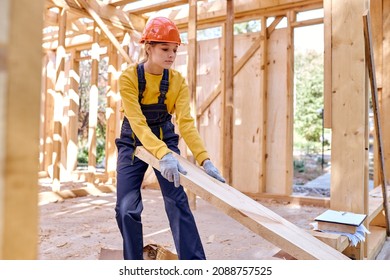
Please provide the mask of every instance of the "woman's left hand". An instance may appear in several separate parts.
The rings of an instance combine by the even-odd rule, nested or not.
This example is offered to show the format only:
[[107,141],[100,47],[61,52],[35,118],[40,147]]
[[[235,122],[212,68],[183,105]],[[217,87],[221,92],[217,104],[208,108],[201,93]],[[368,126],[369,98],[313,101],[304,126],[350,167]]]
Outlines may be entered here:
[[216,179],[224,183],[227,181],[223,178],[218,170],[209,159],[206,159],[203,164],[203,168],[204,168],[207,174]]

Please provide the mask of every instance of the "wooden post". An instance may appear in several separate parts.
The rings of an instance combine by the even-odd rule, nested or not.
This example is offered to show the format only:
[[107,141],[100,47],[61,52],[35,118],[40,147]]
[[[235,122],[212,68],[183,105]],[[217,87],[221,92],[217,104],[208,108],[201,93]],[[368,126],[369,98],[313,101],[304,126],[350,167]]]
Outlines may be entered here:
[[[382,78],[382,93],[379,99],[380,103],[380,109],[383,114],[387,114],[390,110],[390,79],[387,77],[390,77],[390,1],[382,1],[383,9],[383,21],[383,34],[382,38],[383,52],[383,72],[382,76],[388,78]],[[387,174],[390,174],[390,121],[386,120],[381,120],[382,124],[383,138],[383,149],[385,161],[386,171]],[[386,183],[389,184],[388,180]]]
[[66,27],[67,13],[65,9],[61,9],[59,17],[59,23],[58,46],[56,52],[56,80],[54,96],[54,119],[53,117],[54,124],[53,147],[53,185],[52,187],[53,191],[60,191],[61,169],[62,140],[62,130],[63,108],[63,100],[65,77],[64,73],[65,67],[65,59],[66,53],[65,49]]
[[66,169],[69,174],[77,168],[78,141],[78,124],[79,102],[80,98],[79,97],[80,75],[79,74],[79,63],[80,51],[73,50],[69,61],[70,65],[69,74],[69,87],[67,95],[69,99],[68,118],[68,132],[67,134],[68,138],[66,150],[67,152],[67,162]]
[[53,140],[53,126],[54,104],[54,100],[53,96],[55,81],[55,53],[52,51],[47,51],[44,56],[42,66],[43,66],[42,77],[41,102],[41,149],[42,155],[40,155],[40,159],[41,167],[40,171],[48,171],[50,166],[52,166]]
[[42,34],[43,20],[42,13],[45,1],[19,1],[5,0],[0,2],[0,151],[0,260],[29,260],[37,259],[38,251],[38,169],[41,84],[42,56]]
[[287,19],[288,17],[288,24],[287,31],[288,35],[287,40],[288,40],[287,47],[287,68],[286,91],[287,95],[286,106],[286,147],[285,149],[286,153],[285,160],[286,158],[285,167],[285,177],[284,194],[288,195],[292,194],[293,176],[293,136],[294,114],[294,48],[294,30],[293,23],[296,22],[296,12],[292,10],[288,12]]
[[223,69],[224,71],[223,95],[222,118],[223,120],[221,153],[223,166],[222,171],[224,177],[227,183],[231,183],[233,180],[232,176],[233,160],[233,133],[234,111],[233,77],[234,69],[234,5],[233,0],[227,0],[226,6],[227,5],[224,39],[225,44],[224,49]]
[[[188,33],[188,46],[187,50],[188,56],[188,73],[187,77],[188,83],[188,88],[190,93],[191,103],[191,111],[192,115],[195,120],[195,124],[198,128],[199,123],[197,119],[196,108],[197,108],[196,99],[197,91],[196,93],[197,83],[197,0],[189,0],[189,10]],[[191,209],[196,209],[196,195],[188,190],[186,190],[187,195],[189,199],[189,202]],[[195,164],[195,158],[194,160],[193,155],[191,161]]]
[[372,47],[370,14],[367,10],[363,16],[364,25],[365,47],[366,62],[369,76],[370,80],[371,90],[371,98],[374,116],[374,120],[376,137],[378,141],[377,149],[380,160],[380,169],[379,171],[380,175],[382,192],[383,200],[383,204],[386,220],[386,230],[387,236],[390,236],[390,232],[389,219],[387,187],[386,184],[387,180],[385,166],[385,162],[383,153],[382,134],[380,123],[380,113],[378,109],[378,105],[376,75],[374,64],[374,57]]
[[108,175],[109,180],[113,180],[115,176],[116,166],[117,152],[115,144],[115,139],[120,135],[119,126],[120,122],[119,105],[120,98],[118,86],[119,69],[118,68],[118,55],[117,51],[113,45],[109,44],[108,50],[109,60],[108,76],[108,80],[110,87],[107,97],[106,130],[106,171]]
[[[365,56],[364,49],[363,23],[360,16],[350,16],[354,15],[362,15],[365,8],[366,0],[351,0],[339,1],[333,0],[331,13],[332,29],[332,111],[332,148],[331,199],[330,203],[331,209],[364,214],[368,214],[368,180],[366,164],[368,149],[367,141],[368,125],[367,121],[368,107],[368,94],[366,80]],[[360,260],[364,255],[364,246],[360,246],[353,255]]]
[[[376,73],[377,86],[378,94],[378,108],[380,111],[381,105],[381,101],[383,82],[382,83],[383,63],[383,48],[384,50],[383,41],[383,36],[384,32],[383,27],[383,5],[382,0],[370,0],[370,10],[372,26],[372,32],[373,48]],[[374,186],[379,186],[380,182],[380,176],[379,171],[380,161],[378,153],[374,152],[373,167],[373,173]],[[374,151],[377,151],[378,140],[374,133],[374,141],[373,145]],[[381,125],[383,126],[383,121]]]
[[88,142],[88,173],[94,173],[96,168],[96,132],[97,124],[98,102],[98,80],[99,70],[100,50],[99,41],[100,33],[100,29],[95,23],[94,30],[93,42],[91,53],[92,64],[91,65],[91,85],[89,93],[89,119]]
[[261,159],[260,163],[259,182],[259,188],[258,192],[262,193],[266,192],[266,185],[267,163],[266,165],[267,157],[267,141],[266,137],[267,133],[267,124],[266,126],[268,111],[268,96],[267,98],[268,92],[267,88],[268,86],[267,78],[268,72],[268,68],[267,64],[268,60],[268,40],[267,21],[267,17],[263,16],[261,18],[261,27],[260,36],[262,41],[261,50],[261,77],[260,92],[261,98],[260,107],[262,110],[262,121],[259,125],[262,132],[260,143],[260,151]]
[[324,45],[324,110],[323,114],[324,122],[324,128],[331,128],[332,122],[331,104],[332,98],[332,0],[324,0]]

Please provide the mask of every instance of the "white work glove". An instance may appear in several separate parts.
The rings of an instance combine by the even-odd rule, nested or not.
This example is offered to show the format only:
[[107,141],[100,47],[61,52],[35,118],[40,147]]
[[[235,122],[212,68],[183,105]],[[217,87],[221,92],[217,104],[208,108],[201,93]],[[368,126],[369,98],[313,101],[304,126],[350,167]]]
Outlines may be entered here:
[[207,174],[216,179],[224,183],[226,182],[224,178],[223,178],[218,170],[212,163],[209,159],[206,159],[203,164],[203,168],[204,168]]
[[175,187],[179,187],[180,185],[180,179],[179,172],[185,175],[187,172],[180,164],[178,160],[171,154],[173,153],[169,153],[163,157],[159,162],[160,166],[160,171],[163,177],[169,181],[174,183]]

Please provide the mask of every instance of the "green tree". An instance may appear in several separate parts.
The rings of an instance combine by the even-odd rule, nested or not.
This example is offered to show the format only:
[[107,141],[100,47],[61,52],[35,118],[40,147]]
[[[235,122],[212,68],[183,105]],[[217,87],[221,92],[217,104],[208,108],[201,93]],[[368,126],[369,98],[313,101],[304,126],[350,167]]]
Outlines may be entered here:
[[307,141],[312,142],[320,142],[322,133],[322,120],[323,98],[323,54],[312,50],[313,51],[301,52],[297,53],[295,57],[295,102],[294,119],[295,131]]

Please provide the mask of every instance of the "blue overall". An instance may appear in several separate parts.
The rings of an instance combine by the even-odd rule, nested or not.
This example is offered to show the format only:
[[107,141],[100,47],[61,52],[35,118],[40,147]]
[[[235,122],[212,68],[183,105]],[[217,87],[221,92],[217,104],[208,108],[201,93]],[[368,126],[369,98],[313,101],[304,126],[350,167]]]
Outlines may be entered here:
[[[124,256],[124,260],[143,260],[143,234],[141,218],[143,207],[141,192],[141,186],[148,164],[134,156],[136,146],[142,145],[133,132],[126,116],[122,124],[120,138],[115,139],[118,151],[117,170],[117,202],[115,207],[117,224],[122,235]],[[158,170],[154,169],[163,196],[166,213],[168,218],[178,256],[181,260],[205,259],[205,254],[194,218],[189,206],[187,197],[182,186],[176,188],[173,183],[165,179]],[[157,104],[142,105],[141,102],[146,85],[143,63],[137,66],[139,93],[139,102],[148,124],[154,134],[167,144],[168,148],[179,154],[178,144],[179,138],[175,133],[171,117],[164,102],[169,86],[169,71],[165,68],[160,85],[160,95]]]

